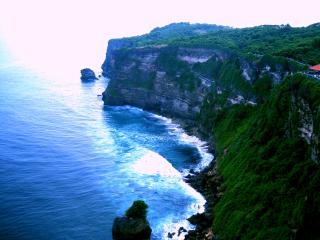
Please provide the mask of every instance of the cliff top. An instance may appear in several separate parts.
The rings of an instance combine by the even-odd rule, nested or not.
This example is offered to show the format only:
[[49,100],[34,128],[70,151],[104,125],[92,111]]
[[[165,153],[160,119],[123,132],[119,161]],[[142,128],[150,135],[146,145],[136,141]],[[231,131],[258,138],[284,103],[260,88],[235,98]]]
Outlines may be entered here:
[[163,27],[153,29],[150,33],[139,36],[119,39],[113,39],[109,41],[109,45],[117,45],[113,48],[126,48],[164,46],[177,46],[190,47],[213,48],[226,49],[241,54],[255,54],[281,56],[294,59],[305,63],[313,65],[320,62],[320,24],[313,24],[307,27],[292,27],[289,25],[265,25],[247,28],[232,28],[225,26],[205,24],[174,23]]

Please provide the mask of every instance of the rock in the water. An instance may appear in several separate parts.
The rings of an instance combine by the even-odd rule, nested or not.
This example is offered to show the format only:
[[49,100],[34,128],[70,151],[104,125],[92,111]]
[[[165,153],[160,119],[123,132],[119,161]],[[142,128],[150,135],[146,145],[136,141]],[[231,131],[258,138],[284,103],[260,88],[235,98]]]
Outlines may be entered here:
[[85,68],[81,70],[81,80],[84,81],[93,81],[97,79],[96,75],[95,75],[94,71],[88,68]]
[[184,228],[182,227],[180,227],[178,231],[178,236],[182,235],[181,234],[181,233],[186,232],[188,231]]
[[149,240],[151,235],[151,231],[152,231],[149,224],[147,220],[139,218],[117,217],[114,221],[112,229],[113,240]]
[[172,239],[175,234],[174,232],[172,233],[169,232],[167,236],[169,239]]

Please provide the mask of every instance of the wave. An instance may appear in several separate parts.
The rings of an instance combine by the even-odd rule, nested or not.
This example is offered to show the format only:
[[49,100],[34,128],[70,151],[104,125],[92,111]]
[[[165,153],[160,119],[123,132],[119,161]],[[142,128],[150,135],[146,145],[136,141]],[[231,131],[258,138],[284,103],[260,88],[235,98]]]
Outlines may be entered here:
[[[172,119],[161,116],[156,114],[152,114],[153,117],[159,120],[165,125],[167,129],[169,134],[177,136],[179,141],[182,143],[195,146],[197,149],[201,157],[201,161],[195,166],[193,170],[196,172],[199,172],[208,166],[214,160],[214,156],[208,151],[208,146],[207,142],[200,140],[198,137],[189,135],[183,130],[179,124],[173,122]],[[183,172],[183,175],[187,175],[190,174],[189,169],[185,169]]]
[[187,221],[186,219],[197,213],[203,213],[205,209],[205,205],[206,201],[202,195],[185,182],[184,182],[182,173],[175,169],[170,162],[159,154],[150,150],[146,150],[145,154],[140,158],[133,163],[132,168],[136,173],[145,175],[154,176],[158,176],[163,177],[168,184],[174,183],[179,188],[186,194],[190,196],[195,200],[193,203],[186,207],[186,211],[179,221],[173,222],[170,216],[163,221],[161,228],[157,231],[162,233],[162,239],[168,239],[168,234],[175,234],[169,239],[174,239],[179,240],[184,239],[187,232],[179,230],[184,229],[188,231],[194,229],[194,226]]
[[134,163],[132,168],[137,172],[142,174],[151,175],[160,175],[166,177],[171,177],[180,178],[181,174],[173,167],[171,163],[170,163],[164,158],[160,155],[152,151],[148,151],[143,157],[139,159]]
[[[166,128],[168,130],[168,134],[178,137],[178,141],[183,144],[191,145],[196,147],[201,157],[201,161],[195,166],[193,168],[194,172],[199,172],[208,166],[214,160],[214,156],[208,151],[208,146],[207,142],[200,140],[198,137],[187,134],[178,123],[174,123],[172,119],[156,114],[149,112],[147,112],[140,108],[127,105],[122,106],[112,106],[111,109],[122,112],[123,110],[130,111],[130,113],[137,114],[145,113],[149,115],[149,117],[156,119],[162,123]],[[184,169],[183,174],[185,176],[190,174],[190,169]]]
[[[129,169],[129,178],[134,180],[138,185],[150,189],[154,189],[158,192],[165,192],[174,194],[177,191],[189,196],[191,200],[183,207],[184,210],[176,215],[170,215],[162,219],[160,224],[156,224],[152,226],[155,239],[161,236],[161,239],[168,239],[168,233],[174,233],[171,239],[175,239],[179,240],[185,238],[186,232],[178,232],[182,228],[188,231],[195,228],[187,219],[195,214],[204,212],[206,201],[203,196],[184,181],[184,177],[190,173],[190,169],[185,168],[179,171],[164,157],[159,153],[156,147],[152,143],[148,146],[142,141],[136,140],[134,133],[130,138],[125,140],[129,142],[132,147],[130,151],[122,158],[125,159],[123,167]],[[172,139],[176,139],[178,145],[188,145],[196,148],[200,156],[198,162],[192,165],[194,171],[199,172],[211,163],[214,158],[212,154],[208,152],[208,146],[206,142],[199,139],[186,133],[179,124],[175,123],[171,119],[145,111],[140,108],[127,105],[125,106],[107,106],[106,108],[118,113],[128,112],[132,116],[138,116],[147,119],[146,124],[151,122],[159,124],[159,126],[163,126],[166,131]],[[117,131],[118,136],[121,133]]]

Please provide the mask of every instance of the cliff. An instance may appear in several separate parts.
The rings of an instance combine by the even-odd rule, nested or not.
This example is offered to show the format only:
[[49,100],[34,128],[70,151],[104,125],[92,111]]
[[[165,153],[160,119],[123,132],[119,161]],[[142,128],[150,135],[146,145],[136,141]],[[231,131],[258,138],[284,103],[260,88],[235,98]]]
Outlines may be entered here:
[[229,105],[242,103],[253,104],[265,97],[263,91],[268,91],[273,85],[277,84],[290,73],[304,66],[283,58],[274,64],[277,59],[270,56],[254,56],[250,58],[236,55],[229,50],[172,46],[137,47],[127,48],[130,44],[122,40],[110,40],[105,62],[102,67],[104,75],[111,79],[107,90],[103,94],[103,99],[107,105],[133,105],[148,110],[169,116],[192,120],[198,117],[205,97],[212,92],[225,97]]
[[[204,218],[214,222],[205,225],[210,236],[212,232],[221,239],[319,239],[320,199],[319,135],[320,127],[320,81],[303,74],[309,65],[320,62],[320,49],[318,45],[320,30],[320,26],[315,24],[305,28],[292,28],[288,26],[262,26],[246,29],[233,29],[227,28],[211,29],[204,33],[195,28],[179,36],[171,35],[167,28],[157,30],[155,35],[149,34],[138,37],[109,41],[106,59],[102,67],[104,75],[110,78],[110,83],[103,95],[103,101],[109,105],[132,105],[168,116],[183,119],[194,126],[206,137],[216,151],[216,163],[195,179],[189,181],[201,191],[209,202],[209,212]],[[205,233],[190,235],[188,239],[204,239]]]
[[191,69],[194,64],[206,61],[212,57],[222,58],[226,57],[221,53],[216,51],[202,49],[171,48],[169,47],[152,47],[124,50],[112,51],[108,56],[104,66],[104,74],[108,76],[111,80],[109,84],[108,89],[103,95],[103,100],[110,105],[132,105],[163,114],[188,119],[194,119],[200,111],[200,107],[212,84],[212,80],[202,77]]
[[[300,73],[287,78],[273,90],[272,94],[265,103],[254,108],[247,106],[235,106],[225,113],[220,112],[214,129],[217,142],[216,147],[218,154],[218,169],[224,180],[222,187],[222,197],[214,209],[215,219],[213,228],[218,232],[223,239],[231,239],[235,236],[241,236],[241,239],[318,239],[320,235],[319,228],[320,211],[319,206],[320,194],[315,190],[320,187],[319,150],[318,138],[319,134],[319,96],[320,84],[317,80],[306,77]],[[304,128],[309,129],[309,139],[304,136]],[[317,157],[313,157],[315,148],[317,152]]]

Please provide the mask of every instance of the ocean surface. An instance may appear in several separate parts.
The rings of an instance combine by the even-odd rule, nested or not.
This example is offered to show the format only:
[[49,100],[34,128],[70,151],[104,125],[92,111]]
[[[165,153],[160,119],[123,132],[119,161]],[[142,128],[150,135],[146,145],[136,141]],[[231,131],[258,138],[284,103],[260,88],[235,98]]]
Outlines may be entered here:
[[[64,67],[51,71],[30,68],[27,64],[10,60],[3,51],[0,55],[0,239],[34,240],[67,239],[105,240],[112,239],[111,231],[113,219],[117,216],[121,216],[134,200],[143,199],[149,205],[148,218],[153,230],[152,239],[166,239],[168,232],[177,231],[181,225],[188,229],[193,228],[185,219],[197,212],[202,212],[205,201],[201,195],[183,181],[183,176],[188,173],[188,169],[193,168],[199,170],[214,158],[207,151],[205,143],[194,137],[188,135],[169,119],[130,106],[116,107],[104,106],[100,95],[107,85],[108,79],[102,78],[92,83],[81,83],[80,78],[80,69]],[[178,237],[176,233],[175,239],[183,239],[183,234]]]

